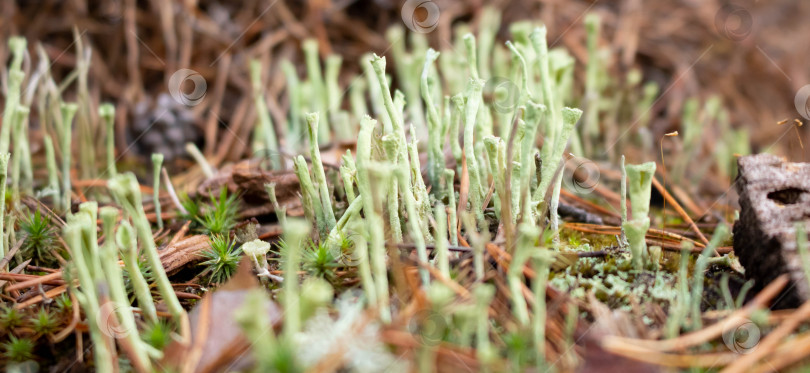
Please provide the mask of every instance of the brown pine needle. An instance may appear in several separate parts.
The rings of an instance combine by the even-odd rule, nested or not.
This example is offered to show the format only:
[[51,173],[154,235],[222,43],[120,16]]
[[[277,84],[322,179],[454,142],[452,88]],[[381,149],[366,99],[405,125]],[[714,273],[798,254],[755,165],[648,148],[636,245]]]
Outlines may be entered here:
[[611,339],[603,343],[602,347],[614,354],[622,356],[631,359],[647,363],[679,368],[700,367],[707,368],[727,365],[738,359],[740,355],[731,352],[721,353],[691,354],[677,354],[665,353],[653,350],[640,346],[619,343]]
[[646,340],[613,336],[606,337],[602,342],[602,346],[610,351],[618,346],[630,345],[645,348],[650,351],[664,352],[669,351],[681,351],[693,346],[708,342],[721,336],[725,331],[743,324],[753,312],[766,306],[775,297],[779,294],[789,281],[788,275],[784,274],[778,277],[769,284],[747,304],[734,312],[726,318],[702,329],[667,340]]
[[801,137],[801,135],[798,130],[798,127],[800,126],[795,126],[794,129],[796,133],[797,138],[799,142],[801,149],[804,149],[803,144]]
[[[708,239],[706,238],[688,214],[680,205],[677,201],[660,183],[653,175],[652,182],[653,184],[659,191],[667,202],[671,204],[678,214],[689,224],[692,229],[696,233],[698,237],[704,244],[708,245],[709,243]],[[715,249],[715,255],[719,255]]]
[[803,304],[776,328],[757,344],[757,348],[752,351],[748,354],[743,355],[737,360],[728,366],[722,372],[730,373],[731,372],[744,372],[755,363],[769,355],[772,351],[776,349],[780,341],[782,341],[798,327],[800,323],[810,318],[810,301]]
[[804,333],[781,344],[777,350],[772,354],[762,363],[748,370],[751,372],[761,373],[777,371],[781,371],[785,368],[801,360],[806,359],[810,352],[810,333]]

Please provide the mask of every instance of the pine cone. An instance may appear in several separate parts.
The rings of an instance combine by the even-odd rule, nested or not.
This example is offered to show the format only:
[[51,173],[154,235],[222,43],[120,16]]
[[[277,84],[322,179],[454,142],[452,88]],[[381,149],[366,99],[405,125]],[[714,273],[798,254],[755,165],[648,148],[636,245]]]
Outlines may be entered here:
[[133,124],[129,129],[130,142],[139,155],[148,157],[153,153],[163,153],[166,164],[180,157],[185,157],[185,144],[189,142],[197,143],[201,138],[201,131],[196,124],[197,119],[191,109],[187,106],[174,100],[169,94],[161,93],[153,103],[150,98],[140,102],[135,106]]

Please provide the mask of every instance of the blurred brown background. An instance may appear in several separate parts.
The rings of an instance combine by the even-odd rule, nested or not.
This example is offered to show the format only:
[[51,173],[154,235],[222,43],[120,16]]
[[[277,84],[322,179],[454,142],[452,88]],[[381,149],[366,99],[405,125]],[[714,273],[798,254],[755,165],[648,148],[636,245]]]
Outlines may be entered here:
[[[184,1],[140,0],[100,1],[72,0],[64,1],[4,1],[0,10],[0,60],[7,61],[6,38],[11,35],[24,35],[29,41],[29,52],[40,42],[51,62],[57,82],[75,67],[74,26],[82,40],[92,48],[91,95],[96,101],[113,101],[118,105],[116,139],[119,148],[136,155],[157,151],[182,153],[173,148],[194,140],[216,163],[243,158],[250,149],[240,138],[248,138],[255,118],[247,66],[248,58],[260,58],[270,67],[265,76],[269,90],[269,105],[277,126],[286,115],[285,80],[277,62],[285,58],[301,61],[300,42],[307,37],[317,37],[322,54],[334,52],[344,56],[344,83],[359,70],[355,61],[365,52],[386,53],[389,47],[383,33],[390,24],[401,23],[401,0],[230,1]],[[479,1],[434,0],[442,11],[437,29],[428,35],[433,47],[441,48],[450,43],[453,22],[469,21],[476,25],[483,5],[492,5],[504,11],[500,37],[506,41],[509,21],[527,19],[541,20],[548,26],[550,42],[566,46],[577,59],[577,74],[584,74],[585,53],[583,15],[590,10],[603,15],[602,45],[611,47],[617,73],[640,66],[646,79],[660,83],[662,96],[654,107],[653,131],[656,138],[679,127],[681,105],[685,97],[695,96],[703,99],[718,93],[732,113],[732,125],[751,128],[754,151],[768,151],[789,155],[792,160],[808,160],[809,151],[801,147],[810,142],[806,125],[798,132],[776,122],[803,118],[793,104],[798,90],[810,82],[805,56],[810,47],[810,2],[785,0],[724,2],[712,0],[643,1],[639,0],[607,1],[519,0]],[[197,71],[205,78],[210,99],[195,107],[179,107],[158,96],[167,91],[167,81],[181,67]],[[148,135],[144,129],[162,109],[172,114],[156,123],[160,135]],[[711,146],[711,135],[704,146]],[[805,138],[800,143],[797,132]]]

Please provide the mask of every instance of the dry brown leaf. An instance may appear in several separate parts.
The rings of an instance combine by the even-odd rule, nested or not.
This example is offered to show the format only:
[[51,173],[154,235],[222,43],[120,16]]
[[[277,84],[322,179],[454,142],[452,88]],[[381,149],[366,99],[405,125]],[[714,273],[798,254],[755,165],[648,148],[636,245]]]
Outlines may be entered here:
[[[211,372],[244,369],[252,363],[252,355],[245,353],[249,348],[249,344],[233,316],[241,306],[246,295],[251,291],[260,287],[253,270],[250,260],[243,258],[235,275],[224,285],[217,290],[206,295],[195,308],[188,313],[191,327],[192,342],[186,349],[176,342],[166,348],[166,355],[161,363],[165,366],[184,367],[183,371],[194,372]],[[282,311],[275,303],[268,299],[266,303],[266,311],[274,326],[279,324],[282,319]]]

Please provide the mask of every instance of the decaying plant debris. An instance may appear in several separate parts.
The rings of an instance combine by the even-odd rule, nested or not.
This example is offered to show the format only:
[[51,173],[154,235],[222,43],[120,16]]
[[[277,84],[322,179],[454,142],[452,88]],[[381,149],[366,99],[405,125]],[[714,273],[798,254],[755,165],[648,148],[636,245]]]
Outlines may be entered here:
[[[575,1],[564,5],[518,1],[474,2],[414,1],[330,2],[163,3],[127,1],[95,7],[85,3],[2,6],[3,115],[0,130],[0,285],[0,362],[7,370],[184,371],[656,371],[668,368],[761,372],[804,366],[810,347],[805,321],[809,318],[808,282],[806,164],[785,162],[769,155],[745,156],[775,133],[793,135],[783,152],[804,155],[800,120],[755,131],[739,125],[745,115],[770,121],[783,105],[767,90],[738,89],[715,65],[697,64],[710,51],[736,57],[769,52],[746,45],[748,9],[705,2],[690,13],[667,4],[624,1],[619,7]],[[749,65],[723,64],[721,71],[749,71],[799,80],[798,70],[773,74],[757,65],[759,57],[744,59]],[[722,192],[731,186],[740,193],[740,215]],[[741,17],[741,28],[724,24],[730,13]],[[693,35],[671,32],[690,23]],[[46,17],[61,11],[68,15],[55,22]],[[753,39],[763,44],[768,38],[755,31]],[[665,36],[671,43],[650,43]]]

